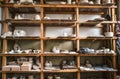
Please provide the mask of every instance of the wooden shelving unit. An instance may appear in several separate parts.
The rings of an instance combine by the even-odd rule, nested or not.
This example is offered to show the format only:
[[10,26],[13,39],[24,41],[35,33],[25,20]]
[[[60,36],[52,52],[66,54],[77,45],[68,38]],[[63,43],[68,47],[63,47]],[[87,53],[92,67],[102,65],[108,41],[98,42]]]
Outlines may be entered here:
[[[92,36],[84,37],[80,37],[80,27],[85,27],[81,25],[93,25],[100,24],[104,26],[100,27],[101,28],[105,28],[106,26],[104,25],[109,24],[111,24],[111,26],[108,26],[112,29],[108,30],[114,32],[115,28],[115,24],[120,22],[117,22],[115,16],[115,9],[117,9],[117,7],[115,4],[115,0],[111,0],[112,2],[112,4],[78,4],[79,2],[79,0],[73,0],[77,3],[75,4],[46,4],[43,2],[48,0],[34,0],[40,2],[36,4],[20,4],[14,3],[10,4],[9,1],[10,0],[4,0],[5,4],[1,4],[0,7],[3,8],[3,12],[4,14],[2,22],[1,20],[0,22],[2,25],[2,32],[5,33],[7,32],[9,27],[15,29],[13,28],[20,27],[35,27],[33,28],[39,27],[40,29],[40,36],[31,36],[15,37],[13,36],[4,38],[0,37],[0,40],[2,40],[2,52],[0,55],[2,58],[2,67],[7,65],[7,57],[39,57],[40,63],[41,63],[41,67],[39,71],[32,70],[30,71],[3,71],[1,70],[0,72],[2,76],[1,79],[7,79],[7,73],[17,74],[24,73],[31,74],[35,73],[39,74],[40,78],[41,79],[46,79],[46,73],[54,74],[55,73],[63,74],[66,73],[70,74],[72,73],[76,74],[75,78],[71,78],[74,79],[84,79],[86,78],[82,78],[82,74],[95,72],[95,73],[99,72],[109,76],[103,76],[106,77],[102,79],[104,79],[108,78],[109,79],[116,79],[116,74],[117,70],[116,65],[116,54],[87,54],[78,53],[74,54],[70,54],[62,53],[56,54],[50,51],[48,52],[50,53],[45,53],[45,45],[46,41],[72,41],[73,45],[74,48],[72,49],[76,48],[76,52],[80,51],[81,41],[89,40],[96,40],[104,42],[104,44],[102,45],[106,46],[106,40],[107,42],[109,41],[111,45],[108,47],[112,47],[110,49],[114,50],[115,52],[116,53],[116,37],[96,37]],[[39,41],[40,45],[39,44],[41,52],[42,53],[32,54],[24,54],[26,53],[18,54],[8,54],[4,53],[7,52],[9,48],[8,47],[9,40],[11,41],[22,40],[29,41],[27,40],[34,41]],[[104,60],[100,60],[106,63],[107,59],[111,58],[113,71],[106,71],[88,70],[89,71],[80,70],[82,59],[82,58],[86,58],[84,57],[92,57],[92,58],[96,57],[106,59]],[[63,57],[70,57],[74,59],[77,67],[77,69],[72,69],[46,70],[44,69],[45,65],[46,57],[57,57],[60,59]],[[61,37],[63,36],[55,37],[47,37],[46,34],[46,28],[49,27],[53,27],[57,28],[59,27],[72,28],[74,33],[77,35],[74,37]],[[109,14],[113,15],[112,16],[111,19],[112,17],[111,21],[91,21],[83,22],[79,21],[80,14],[89,14],[89,15],[93,14],[106,15],[105,10],[109,10]],[[13,15],[12,14],[12,13],[21,14],[39,14],[41,18],[41,20],[27,19],[21,19],[17,20],[13,18],[9,18],[9,14]],[[46,14],[71,14],[75,16],[71,18],[73,19],[72,20],[60,19],[44,19],[44,18]],[[95,8],[98,11],[94,11]],[[56,0],[52,0],[50,1],[54,1]],[[95,26],[91,26],[89,27],[93,27]],[[110,74],[111,76],[107,75]],[[92,10],[94,10],[93,11],[89,11]],[[83,11],[81,10],[84,9]]]

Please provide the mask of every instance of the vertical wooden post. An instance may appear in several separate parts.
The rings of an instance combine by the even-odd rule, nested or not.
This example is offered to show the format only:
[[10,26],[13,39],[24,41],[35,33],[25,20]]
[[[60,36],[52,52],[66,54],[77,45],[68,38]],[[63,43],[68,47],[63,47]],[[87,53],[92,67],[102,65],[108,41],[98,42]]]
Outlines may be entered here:
[[[41,74],[40,72],[41,76],[40,79],[44,79],[44,71],[43,73],[44,69],[44,55],[43,57],[44,51],[44,43],[43,39],[44,35],[44,30],[43,25],[44,27],[43,23],[44,13],[44,8],[42,6],[40,9],[40,14],[41,18],[40,27],[41,39],[40,43],[41,47],[41,54],[42,52],[41,59]],[[43,0],[40,0],[41,3],[39,4],[44,4]]]
[[[77,22],[76,27],[76,31],[77,39],[79,36],[79,22],[78,24],[79,20],[79,8],[77,6],[76,11],[76,22]],[[80,56],[77,56],[77,67],[80,68]],[[81,50],[79,49],[80,47],[80,43],[79,39],[76,40],[77,44],[77,51]],[[77,75],[77,79],[81,79],[80,72],[78,72]],[[76,0],[76,1],[78,5],[78,0]]]
[[[7,51],[7,40],[5,39],[3,39],[3,46],[2,53],[8,52]],[[5,7],[3,12],[4,14],[4,19],[5,21],[8,17],[8,7]],[[4,23],[3,26],[3,30],[2,28],[3,32],[4,33],[8,31],[8,27],[7,23]],[[2,59],[2,67],[6,65],[6,62],[7,58],[3,56]],[[2,79],[6,79],[6,73],[2,73]],[[9,0],[5,0],[5,3],[9,2],[7,1]]]

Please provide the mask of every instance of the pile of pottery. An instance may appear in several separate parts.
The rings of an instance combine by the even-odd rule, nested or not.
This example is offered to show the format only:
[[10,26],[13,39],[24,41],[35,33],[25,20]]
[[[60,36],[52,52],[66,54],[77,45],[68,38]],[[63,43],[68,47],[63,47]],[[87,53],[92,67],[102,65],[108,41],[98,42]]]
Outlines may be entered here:
[[49,75],[48,74],[47,79],[63,79],[58,75]]
[[19,50],[11,50],[7,52],[4,53],[9,54],[23,54],[21,53],[30,54],[36,54],[41,53],[41,50],[35,49],[31,49],[21,50],[17,49]]
[[[25,71],[36,70],[40,70],[41,66],[41,64],[39,60],[39,57],[38,59],[34,59],[34,62],[32,57],[26,58],[28,57],[21,57],[16,59],[18,60],[16,61],[12,61],[7,63],[9,64],[5,67],[8,68],[7,66],[11,67],[9,66],[13,67],[11,66],[19,66],[20,67],[19,71]],[[14,68],[13,71],[15,70]],[[5,70],[5,69],[4,68],[4,70]]]
[[34,17],[34,19],[29,18],[25,18],[25,15],[23,14],[16,14],[14,18],[16,20],[27,20],[25,19],[34,20],[41,20],[41,18],[39,14],[36,14]]
[[76,61],[72,61],[68,60],[70,61],[64,60],[62,62],[62,69],[77,69],[75,62]]
[[70,51],[65,49],[61,49],[57,46],[54,46],[52,49],[52,53],[58,54],[62,53],[67,54],[78,54],[74,51]]
[[106,66],[108,65],[98,66],[93,66],[91,62],[89,61],[91,60],[85,60],[85,62],[83,66],[80,66],[80,69],[83,71],[116,71],[116,69]]
[[25,76],[21,75],[23,76],[17,77],[7,78],[9,79],[35,79],[33,75],[30,75],[26,78],[26,76]]
[[10,37],[21,37],[26,36],[26,32],[23,30],[14,30],[13,34],[11,31],[6,32],[0,36],[3,38]]
[[87,48],[80,48],[80,52],[79,50],[78,53],[87,54],[115,54],[115,52],[114,51],[109,49],[109,48],[98,49],[98,50]]
[[106,1],[101,0],[97,0],[93,1],[89,0],[80,0],[79,3],[80,4],[110,4],[111,2],[111,0],[104,0]]

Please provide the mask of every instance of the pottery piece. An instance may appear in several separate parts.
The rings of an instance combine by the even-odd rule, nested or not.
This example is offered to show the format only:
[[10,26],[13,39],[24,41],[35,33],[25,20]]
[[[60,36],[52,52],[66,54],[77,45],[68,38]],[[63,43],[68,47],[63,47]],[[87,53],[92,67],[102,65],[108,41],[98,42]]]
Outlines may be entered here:
[[35,15],[35,20],[40,20],[40,18],[41,20],[40,15]]
[[104,35],[105,33],[105,37],[113,37],[114,33],[113,35],[113,32],[105,32]]

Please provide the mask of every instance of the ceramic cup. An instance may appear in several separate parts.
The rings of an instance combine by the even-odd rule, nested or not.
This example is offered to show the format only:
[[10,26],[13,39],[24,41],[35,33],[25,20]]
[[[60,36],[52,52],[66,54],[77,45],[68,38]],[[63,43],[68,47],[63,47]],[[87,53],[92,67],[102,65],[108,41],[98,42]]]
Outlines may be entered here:
[[105,37],[113,37],[114,33],[113,35],[113,32],[106,32],[104,33]]

